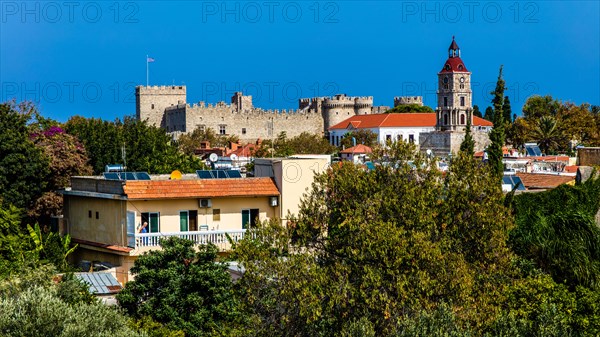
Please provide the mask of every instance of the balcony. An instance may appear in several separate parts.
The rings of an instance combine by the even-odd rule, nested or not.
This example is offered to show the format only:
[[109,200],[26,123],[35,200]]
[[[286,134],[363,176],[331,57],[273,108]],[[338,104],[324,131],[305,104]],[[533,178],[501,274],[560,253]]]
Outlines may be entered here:
[[160,249],[160,240],[171,237],[178,237],[192,241],[196,245],[212,243],[222,252],[231,250],[231,244],[227,237],[228,235],[235,244],[244,238],[246,231],[244,228],[239,230],[219,230],[205,231],[183,232],[157,233],[135,233],[135,248],[133,252],[134,255],[138,255],[149,250]]

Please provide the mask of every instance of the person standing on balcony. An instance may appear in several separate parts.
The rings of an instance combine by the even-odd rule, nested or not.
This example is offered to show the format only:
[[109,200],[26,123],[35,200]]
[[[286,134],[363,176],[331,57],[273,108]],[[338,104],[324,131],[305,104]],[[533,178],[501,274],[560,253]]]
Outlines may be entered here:
[[139,231],[141,233],[148,233],[148,222],[143,222],[143,223]]

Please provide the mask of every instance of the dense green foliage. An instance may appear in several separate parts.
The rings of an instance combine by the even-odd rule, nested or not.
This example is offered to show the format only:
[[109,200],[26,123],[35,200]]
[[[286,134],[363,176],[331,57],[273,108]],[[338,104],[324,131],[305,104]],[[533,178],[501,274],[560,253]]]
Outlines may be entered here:
[[587,146],[600,146],[600,116],[598,108],[585,103],[578,105],[568,102],[562,102],[549,96],[530,96],[523,107],[523,117],[517,118],[513,124],[507,128],[507,140],[514,146],[521,146],[526,142],[537,142],[545,154],[552,154],[560,152],[571,152],[573,146],[579,144]]
[[177,140],[177,145],[180,151],[184,153],[184,154],[193,155],[195,150],[200,147],[200,142],[208,141],[211,147],[225,147],[232,143],[238,142],[240,138],[235,135],[217,135],[214,129],[210,128],[205,129],[199,127],[190,133],[181,135]]
[[261,145],[254,154],[255,157],[285,157],[296,154],[332,154],[336,152],[336,147],[329,144],[328,140],[319,135],[304,132],[297,136],[288,139],[286,132],[281,132],[276,139],[272,140],[268,139],[263,141]]
[[461,143],[460,150],[461,151],[468,155],[473,156],[474,154],[474,149],[475,143],[471,133],[471,118],[467,118],[467,124],[465,130],[465,136],[463,142]]
[[473,116],[479,117],[483,117],[481,112],[478,106],[479,105],[474,105],[473,108]]
[[13,103],[1,103],[0,108],[0,200],[2,206],[7,207],[11,205],[24,209],[31,207],[36,200],[45,192],[50,172],[49,167],[49,161],[40,148],[36,147],[30,137],[30,132],[27,124],[33,113],[31,105],[25,104],[17,105]]
[[596,288],[600,285],[600,229],[593,219],[600,208],[600,179],[591,179],[580,185],[576,186],[562,185],[548,192],[523,194],[515,197],[514,204],[517,227],[511,234],[511,244],[518,254],[535,262],[538,267],[552,276],[556,282],[566,284],[573,289],[577,286]]
[[[88,119],[76,116],[70,119],[65,126],[67,132],[78,137],[84,145],[87,150],[94,173],[98,174],[104,171],[105,165],[109,164],[126,163],[128,171],[144,171],[154,174],[169,173],[176,169],[182,172],[191,172],[204,168],[204,164],[197,158],[191,155],[187,155],[180,152],[175,144],[163,129],[148,125],[146,121],[138,121],[128,116],[122,121],[110,122],[92,118]],[[125,150],[125,161],[123,157],[123,146]]]
[[348,148],[354,146],[354,142],[353,137],[356,144],[363,144],[367,146],[372,147],[376,146],[378,143],[377,139],[377,135],[370,130],[366,129],[361,129],[352,131],[345,134],[342,138],[340,142],[340,148]]
[[217,262],[217,249],[214,245],[200,246],[198,252],[194,251],[193,242],[173,237],[161,241],[162,250],[150,252],[138,258],[131,270],[136,279],[127,283],[124,289],[117,297],[120,305],[136,318],[147,316],[171,329],[184,331],[187,336],[204,336],[224,334],[234,329],[233,323],[238,319],[237,301],[233,294],[232,283],[225,265]]
[[386,111],[386,113],[433,113],[434,111],[431,107],[423,105],[413,104],[408,104],[404,105],[399,105],[391,109]]

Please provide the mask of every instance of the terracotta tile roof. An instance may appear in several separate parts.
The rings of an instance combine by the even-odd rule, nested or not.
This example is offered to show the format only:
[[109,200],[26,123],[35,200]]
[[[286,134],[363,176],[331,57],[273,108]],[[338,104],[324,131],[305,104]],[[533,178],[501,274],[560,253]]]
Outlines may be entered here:
[[369,147],[363,144],[359,144],[355,146],[348,148],[344,150],[340,151],[340,153],[349,154],[353,154],[351,153],[358,154],[372,153],[372,149]]
[[579,166],[573,165],[571,166],[566,166],[564,170],[564,172],[571,173],[577,173],[578,167]]
[[115,245],[106,244],[79,239],[75,238],[72,238],[71,241],[78,244],[85,245],[102,248],[113,251],[117,252],[128,253],[133,250],[132,248]]
[[473,126],[486,126],[493,127],[493,123],[492,122],[477,116],[473,116]]
[[133,200],[164,199],[198,198],[221,197],[265,196],[275,196],[280,194],[274,182],[271,178],[229,178],[227,179],[205,179],[183,180],[161,180],[139,181],[127,181],[124,187],[124,191],[128,199]]
[[[386,114],[378,114],[356,115],[349,118],[329,128],[329,130],[340,129],[350,129],[355,128],[359,129],[385,127],[435,127],[436,123],[436,113],[388,113]],[[473,119],[473,126],[493,126],[492,123],[484,119],[474,116]]]
[[552,174],[526,173],[522,173],[520,172],[515,174],[522,180],[524,186],[528,189],[551,189],[556,187],[562,184],[574,182],[575,178],[574,176],[564,176]]
[[541,162],[557,162],[557,161],[569,163],[569,157],[567,156],[533,156],[531,157],[525,157],[526,159],[530,159]]

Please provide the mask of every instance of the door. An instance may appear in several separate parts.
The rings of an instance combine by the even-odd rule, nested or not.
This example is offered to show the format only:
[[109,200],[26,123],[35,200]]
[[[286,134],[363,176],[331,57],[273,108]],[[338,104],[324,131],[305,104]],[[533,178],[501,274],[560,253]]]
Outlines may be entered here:
[[255,226],[258,220],[259,214],[259,209],[244,209],[246,210],[242,210],[242,229],[247,229],[251,228]]
[[160,223],[159,219],[160,217],[160,213],[156,212],[157,213],[145,212],[141,214],[142,223],[144,222],[148,222],[149,226],[148,231],[150,233],[158,233],[160,230]]
[[195,210],[191,210],[188,212],[189,216],[188,218],[189,224],[189,231],[198,231],[198,212]]

